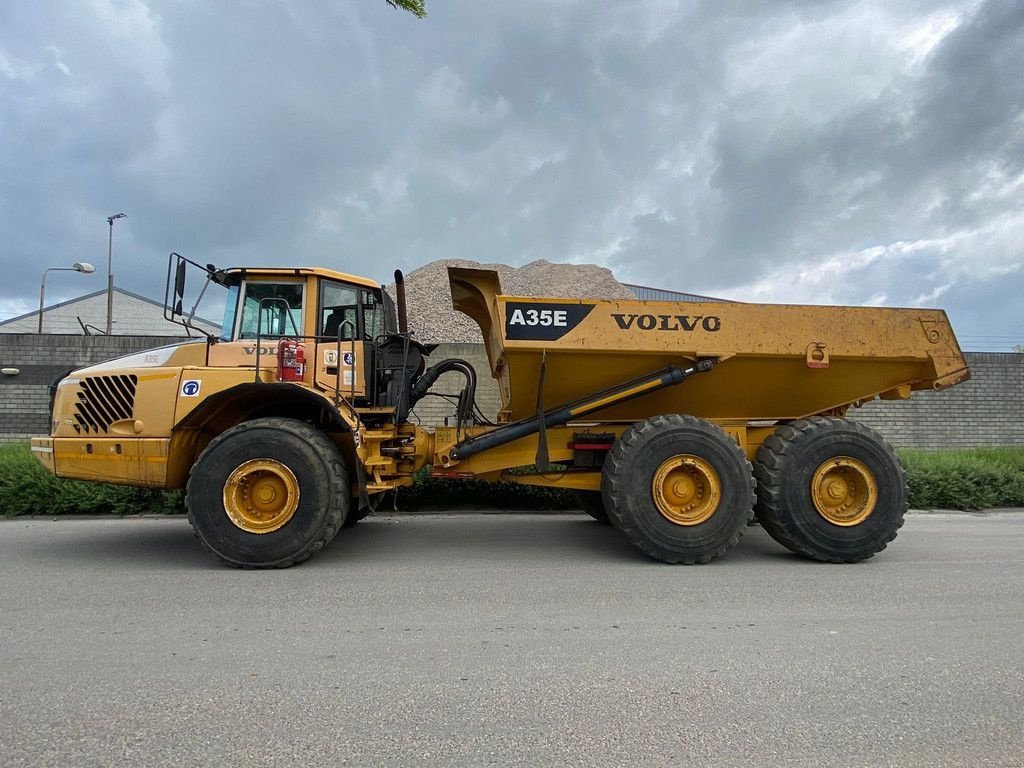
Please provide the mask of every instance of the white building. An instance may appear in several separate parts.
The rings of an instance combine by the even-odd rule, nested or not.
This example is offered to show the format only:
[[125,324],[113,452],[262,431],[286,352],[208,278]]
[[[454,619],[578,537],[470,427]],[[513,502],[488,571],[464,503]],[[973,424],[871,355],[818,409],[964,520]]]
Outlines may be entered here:
[[[179,324],[164,319],[163,304],[140,295],[115,287],[113,298],[112,335],[188,336],[188,332]],[[43,313],[43,334],[81,334],[100,335],[105,332],[107,311],[107,293],[105,289],[44,308]],[[39,324],[39,310],[0,322],[0,333],[7,334],[37,333]],[[219,324],[195,317],[192,324],[205,331],[215,334],[219,333]],[[194,331],[191,335],[200,335]]]

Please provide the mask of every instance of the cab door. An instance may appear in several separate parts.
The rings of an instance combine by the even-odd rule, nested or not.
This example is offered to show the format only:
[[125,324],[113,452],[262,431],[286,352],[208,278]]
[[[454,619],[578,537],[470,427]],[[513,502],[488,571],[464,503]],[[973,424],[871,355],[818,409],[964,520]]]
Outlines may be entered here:
[[364,346],[365,332],[362,302],[363,288],[321,277],[319,293],[318,321],[315,358],[312,362],[315,385],[320,389],[329,393],[337,393],[350,401],[366,397],[366,374],[368,361]]

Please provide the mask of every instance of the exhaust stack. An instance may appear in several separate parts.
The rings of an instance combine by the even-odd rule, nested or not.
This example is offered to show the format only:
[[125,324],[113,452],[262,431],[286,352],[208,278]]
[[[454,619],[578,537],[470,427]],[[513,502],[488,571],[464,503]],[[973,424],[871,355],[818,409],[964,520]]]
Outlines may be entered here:
[[395,270],[394,275],[395,281],[396,297],[398,320],[398,327],[399,333],[404,334],[408,332],[408,324],[404,278],[403,274],[401,270]]

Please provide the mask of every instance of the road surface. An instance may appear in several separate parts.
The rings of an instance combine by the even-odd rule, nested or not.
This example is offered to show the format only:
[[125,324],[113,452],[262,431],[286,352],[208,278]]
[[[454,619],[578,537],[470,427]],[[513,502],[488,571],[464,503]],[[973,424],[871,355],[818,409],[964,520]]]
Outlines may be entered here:
[[4,766],[407,765],[1020,766],[1024,758],[1024,513],[912,516],[889,551],[858,565],[822,565],[791,556],[755,527],[727,557],[704,567],[669,566],[647,560],[608,527],[580,515],[443,515],[369,518],[304,565],[280,572],[243,572],[219,567],[200,550],[183,518],[0,521],[0,761]]

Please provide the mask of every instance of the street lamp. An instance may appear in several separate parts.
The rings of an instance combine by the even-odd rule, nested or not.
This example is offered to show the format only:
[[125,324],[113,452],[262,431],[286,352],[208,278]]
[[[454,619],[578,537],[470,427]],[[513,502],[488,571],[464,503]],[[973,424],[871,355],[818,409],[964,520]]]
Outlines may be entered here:
[[43,333],[43,313],[45,293],[45,288],[46,274],[50,271],[73,271],[88,274],[92,273],[96,270],[92,264],[84,262],[75,262],[71,268],[47,268],[42,274],[39,309],[38,330],[39,335]]
[[106,332],[108,336],[112,334],[112,317],[113,295],[112,253],[112,241],[113,225],[115,220],[126,217],[124,211],[107,217],[109,228],[108,251],[108,270],[107,303]]

